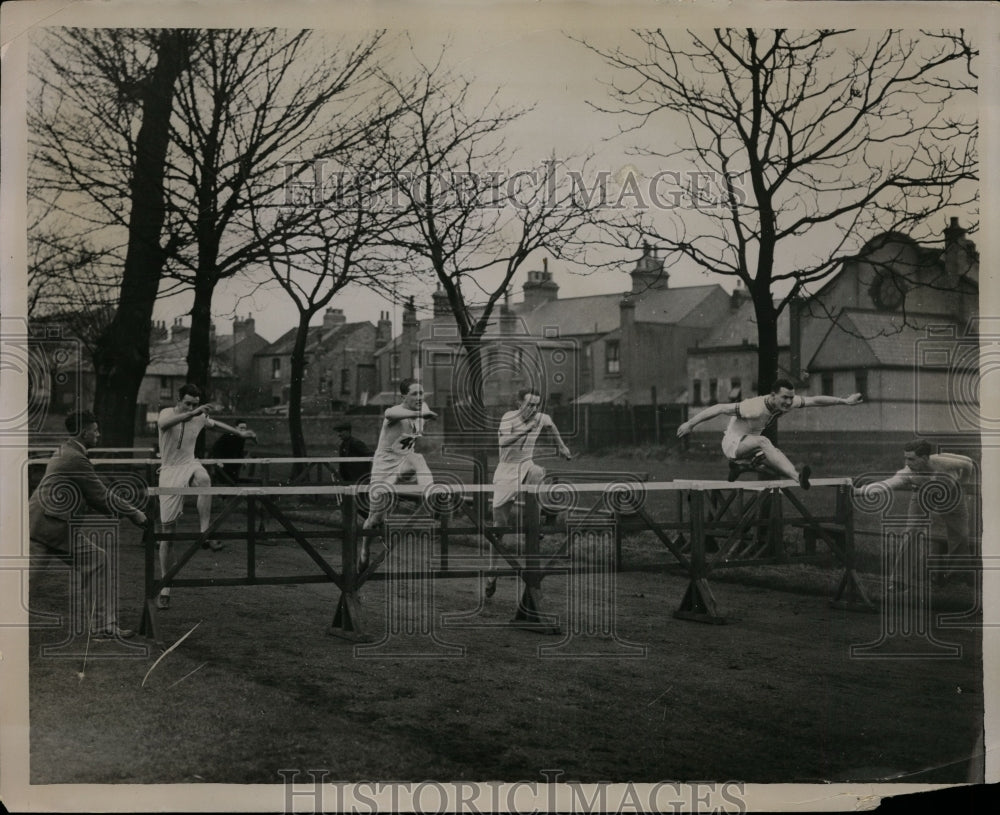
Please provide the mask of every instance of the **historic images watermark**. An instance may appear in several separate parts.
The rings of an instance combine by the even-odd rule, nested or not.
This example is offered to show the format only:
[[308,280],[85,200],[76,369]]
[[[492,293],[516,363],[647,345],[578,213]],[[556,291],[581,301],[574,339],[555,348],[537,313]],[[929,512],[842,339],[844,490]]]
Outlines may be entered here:
[[522,210],[574,207],[595,210],[671,211],[681,209],[729,209],[746,203],[745,172],[723,174],[713,171],[667,169],[647,175],[630,165],[617,169],[574,169],[551,159],[534,169],[427,173],[404,172],[358,174],[340,169],[331,161],[318,159],[306,164],[288,162],[275,204],[284,207],[332,207],[357,206],[384,211],[399,210],[420,201],[433,200],[439,206]]
[[618,812],[644,812],[675,813],[699,811],[742,813],[747,811],[745,784],[737,782],[695,782],[684,784],[678,782],[594,784],[559,781],[566,773],[557,769],[540,770],[543,780],[495,781],[476,783],[465,781],[381,782],[377,781],[347,782],[331,780],[332,772],[325,769],[279,769],[277,773],[285,787],[284,812],[337,812],[374,813],[379,811],[454,812],[548,812],[565,811],[591,813]]
[[84,365],[83,344],[60,325],[44,323],[29,327],[26,321],[18,319],[4,319],[0,333],[0,367],[6,377],[23,377],[27,388],[27,402],[6,401],[7,408],[0,417],[0,446],[19,446],[26,440],[33,446],[58,444],[63,438],[63,432],[46,427],[46,419],[56,406],[52,398],[58,386],[72,404],[80,404]]

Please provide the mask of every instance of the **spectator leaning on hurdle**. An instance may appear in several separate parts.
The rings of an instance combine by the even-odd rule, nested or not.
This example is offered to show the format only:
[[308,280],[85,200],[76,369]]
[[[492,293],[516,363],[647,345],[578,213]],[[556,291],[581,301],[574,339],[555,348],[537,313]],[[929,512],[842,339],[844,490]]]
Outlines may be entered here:
[[139,526],[145,525],[146,517],[142,510],[121,499],[110,501],[108,490],[96,472],[87,452],[100,442],[100,431],[95,415],[88,411],[78,411],[67,416],[65,424],[69,437],[47,463],[44,476],[29,500],[29,530],[31,550],[31,575],[34,580],[54,558],[72,564],[73,591],[78,593],[90,615],[89,625],[91,636],[97,639],[129,638],[135,634],[132,630],[120,628],[117,621],[115,598],[107,597],[108,573],[107,551],[85,535],[79,535],[70,540],[70,525],[72,520],[88,512],[104,515],[123,515]]
[[[952,453],[933,454],[931,444],[925,440],[915,439],[903,445],[903,467],[889,478],[856,487],[855,492],[863,494],[880,488],[894,490],[908,490],[911,494],[906,516],[913,521],[931,516],[931,539],[934,553],[951,556],[967,556],[973,554],[970,533],[970,518],[966,498],[975,474],[975,464],[969,457]],[[931,482],[941,483],[945,495],[950,495],[950,500],[943,500],[941,512],[920,506],[921,487]],[[933,584],[942,585],[957,577],[948,571],[934,573]],[[975,577],[970,571],[959,576],[962,581],[973,585]]]

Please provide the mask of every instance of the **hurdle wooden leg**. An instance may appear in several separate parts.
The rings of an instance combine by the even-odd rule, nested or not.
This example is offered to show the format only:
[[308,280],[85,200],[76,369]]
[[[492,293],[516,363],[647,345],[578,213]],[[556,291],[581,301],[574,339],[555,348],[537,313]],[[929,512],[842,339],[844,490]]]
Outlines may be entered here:
[[144,604],[144,609],[140,626],[139,633],[147,638],[152,639],[154,643],[161,647],[163,646],[163,640],[159,624],[156,606],[156,598],[147,598]]
[[542,598],[541,583],[545,574],[539,570],[541,565],[539,541],[540,523],[539,505],[535,494],[529,492],[526,496],[524,529],[525,533],[525,570],[520,574],[525,585],[515,615],[511,622],[513,626],[538,633],[549,634],[560,634],[561,630],[556,617],[542,612]]
[[374,638],[364,630],[364,616],[359,597],[355,592],[345,592],[341,593],[329,631],[330,635],[356,642],[371,642]]
[[713,624],[726,624],[729,620],[719,613],[719,609],[706,579],[695,579],[690,582],[680,605],[673,616],[678,619],[682,619]]
[[836,536],[819,530],[820,536],[825,535],[827,544],[843,562],[844,572],[834,597],[830,602],[831,607],[874,613],[878,611],[872,601],[867,595],[859,579],[855,568],[854,523],[852,487],[840,486],[837,491],[835,512],[840,526],[840,533]]
[[328,633],[333,636],[356,642],[370,642],[373,638],[365,631],[363,610],[358,592],[360,585],[359,576],[357,572],[357,540],[359,533],[355,503],[356,496],[349,493],[343,496],[342,515],[342,524],[341,569],[343,577],[343,587]]
[[163,642],[158,622],[156,603],[159,590],[155,576],[156,551],[158,543],[155,534],[155,521],[149,516],[143,532],[144,561],[145,573],[144,586],[145,599],[138,629],[139,634],[151,639],[160,646]]
[[674,613],[675,618],[715,624],[723,624],[729,621],[721,615],[707,580],[708,570],[705,554],[704,514],[704,494],[697,489],[689,493],[690,499],[690,582],[679,607]]

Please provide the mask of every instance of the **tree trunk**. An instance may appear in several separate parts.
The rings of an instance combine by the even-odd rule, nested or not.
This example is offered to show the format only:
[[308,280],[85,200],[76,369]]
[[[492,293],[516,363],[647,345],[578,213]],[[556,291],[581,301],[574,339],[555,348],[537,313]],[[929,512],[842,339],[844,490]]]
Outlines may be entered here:
[[198,261],[194,286],[195,297],[191,313],[192,319],[187,358],[188,369],[187,380],[203,390],[206,401],[212,397],[209,390],[211,363],[210,333],[211,323],[211,305],[214,289],[218,281],[217,266],[219,251],[219,241],[217,235],[217,177],[216,164],[219,147],[218,110],[204,144],[201,158],[202,174],[198,183],[197,194],[198,207],[197,232]]
[[[309,322],[314,314],[310,312],[301,312],[294,345],[292,350],[291,361],[288,421],[292,452],[292,457],[307,457],[306,443],[302,427],[302,387],[306,363],[305,352],[308,335]],[[292,469],[297,473],[301,467],[297,465]]]
[[[755,313],[758,326],[758,366],[757,389],[758,394],[765,394],[770,392],[778,375],[778,356],[777,315],[772,304],[769,291],[765,291],[766,298],[754,296]],[[778,441],[779,419],[775,418],[764,430],[762,434],[777,446]]]
[[150,324],[165,260],[160,241],[164,218],[164,174],[175,82],[186,66],[190,42],[184,31],[164,31],[157,43],[157,61],[144,96],[142,122],[136,140],[136,162],[131,188],[131,206],[128,243],[117,310],[111,323],[98,339],[94,355],[96,382],[94,406],[106,444],[113,446],[132,446],[134,439],[138,394],[149,360]]
[[462,337],[462,346],[465,352],[462,358],[462,363],[457,370],[457,382],[453,382],[452,392],[461,394],[462,403],[456,405],[456,414],[459,418],[457,423],[459,432],[471,433],[475,441],[472,454],[476,464],[473,471],[473,476],[477,483],[486,483],[491,476],[486,465],[490,451],[495,451],[496,428],[489,428],[484,401],[483,388],[484,384],[481,336],[473,333]]
[[774,382],[778,377],[778,358],[777,315],[771,302],[769,292],[765,292],[765,296],[760,298],[754,295],[754,304],[758,330],[758,355],[757,388],[758,394],[765,394],[770,392]]
[[216,281],[212,275],[204,274],[199,270],[194,289],[194,302],[191,312],[192,319],[187,357],[187,381],[201,388],[206,402],[212,399],[211,385],[211,345],[210,341],[211,321],[211,305]]

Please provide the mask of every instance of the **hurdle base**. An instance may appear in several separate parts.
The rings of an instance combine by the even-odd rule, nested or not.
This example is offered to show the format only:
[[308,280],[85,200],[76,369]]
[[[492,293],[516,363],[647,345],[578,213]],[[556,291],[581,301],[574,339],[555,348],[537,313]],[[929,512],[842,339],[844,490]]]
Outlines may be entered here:
[[718,613],[718,608],[707,581],[703,578],[691,580],[680,606],[673,614],[675,618],[718,625],[727,624],[729,619]]
[[164,644],[160,631],[156,606],[156,596],[152,598],[147,598],[144,607],[138,630],[139,635],[151,640],[158,646],[162,648]]
[[558,635],[562,634],[562,630],[559,624],[554,621],[535,621],[524,619],[520,619],[515,616],[509,623],[510,626],[523,630],[544,635]]
[[716,625],[725,625],[731,622],[730,618],[723,616],[708,614],[700,612],[695,612],[678,610],[673,613],[673,617],[677,619],[692,621]]
[[874,606],[870,604],[865,604],[860,602],[843,600],[829,600],[829,607],[834,609],[873,614],[879,613],[879,610]]
[[360,602],[356,594],[346,592],[341,594],[335,614],[327,633],[332,636],[354,642],[374,642],[374,637],[364,631]]
[[541,612],[540,608],[541,598],[541,592],[539,587],[530,584],[525,586],[523,593],[519,601],[517,610],[510,622],[511,626],[536,633],[550,635],[558,635],[562,633],[558,620],[555,616]]
[[856,612],[873,613],[880,611],[865,593],[853,569],[847,569],[843,575],[834,598],[830,600],[828,607]]
[[334,637],[356,643],[371,643],[375,641],[375,637],[369,634],[362,632],[349,631],[331,626],[327,629],[327,634]]

